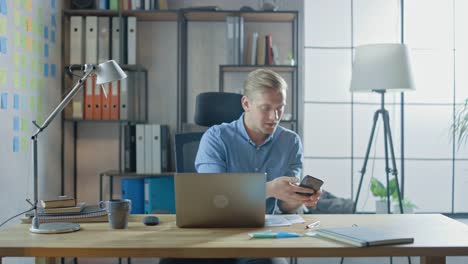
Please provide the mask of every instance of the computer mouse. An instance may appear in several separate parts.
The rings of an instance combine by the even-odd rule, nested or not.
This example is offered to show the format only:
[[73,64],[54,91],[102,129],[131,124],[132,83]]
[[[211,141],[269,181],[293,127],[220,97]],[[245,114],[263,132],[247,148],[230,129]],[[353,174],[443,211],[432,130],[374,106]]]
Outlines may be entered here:
[[155,216],[147,216],[143,218],[143,224],[147,226],[154,226],[159,224],[159,218]]

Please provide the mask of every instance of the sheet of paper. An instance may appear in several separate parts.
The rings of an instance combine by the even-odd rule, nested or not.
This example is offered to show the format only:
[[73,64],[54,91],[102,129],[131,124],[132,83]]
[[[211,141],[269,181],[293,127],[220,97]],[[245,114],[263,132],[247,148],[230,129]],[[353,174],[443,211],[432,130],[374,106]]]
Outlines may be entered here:
[[293,224],[299,223],[303,223],[305,222],[303,218],[299,215],[266,215],[265,218],[265,226],[289,226]]

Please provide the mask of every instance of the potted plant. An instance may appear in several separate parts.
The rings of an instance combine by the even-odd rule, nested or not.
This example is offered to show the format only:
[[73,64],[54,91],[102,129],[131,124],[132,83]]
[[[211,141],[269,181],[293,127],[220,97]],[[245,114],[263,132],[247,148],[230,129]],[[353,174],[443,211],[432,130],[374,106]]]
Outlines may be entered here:
[[[372,177],[371,180],[371,186],[370,188],[373,196],[379,198],[376,201],[376,213],[388,213],[387,206],[387,189],[383,183],[376,178]],[[393,206],[393,213],[399,213],[400,211],[399,205],[398,198],[396,179],[392,178],[389,183],[389,191]],[[404,213],[412,213],[417,206],[408,199],[402,199],[402,204]]]
[[[387,213],[388,212],[387,207],[387,189],[382,182],[380,182],[377,178],[373,177],[371,179],[371,185],[370,190],[374,197],[378,198],[376,201],[376,213],[381,214]],[[396,184],[396,183],[393,178],[390,182],[390,194],[392,194],[393,193],[392,188],[395,188]]]
[[453,136],[452,140],[454,140],[458,147],[459,147],[467,142],[468,136],[468,99],[466,99],[464,104],[458,112],[456,113],[454,122],[451,127],[451,132],[453,132],[451,135]]

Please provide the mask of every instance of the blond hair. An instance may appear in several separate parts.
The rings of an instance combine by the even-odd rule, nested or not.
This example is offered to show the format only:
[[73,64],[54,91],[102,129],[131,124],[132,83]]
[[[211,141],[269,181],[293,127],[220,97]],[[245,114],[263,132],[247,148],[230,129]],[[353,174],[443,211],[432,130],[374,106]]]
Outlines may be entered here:
[[266,90],[275,90],[279,93],[281,93],[286,97],[287,84],[285,80],[277,73],[271,70],[267,69],[258,69],[249,73],[247,78],[244,83],[243,94],[248,98],[252,98],[256,92],[262,92]]

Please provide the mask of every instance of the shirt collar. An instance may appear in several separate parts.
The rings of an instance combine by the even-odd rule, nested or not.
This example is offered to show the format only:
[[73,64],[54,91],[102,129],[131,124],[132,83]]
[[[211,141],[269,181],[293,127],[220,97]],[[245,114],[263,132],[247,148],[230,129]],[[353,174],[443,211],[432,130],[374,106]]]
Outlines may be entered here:
[[[236,122],[236,126],[242,137],[252,145],[256,147],[257,147],[257,146],[250,138],[246,130],[244,123],[244,118],[245,112],[244,112]],[[260,147],[272,141],[276,136],[279,132],[280,128],[279,125],[275,130],[273,134],[269,135],[269,136],[265,141],[264,143],[258,146],[259,148]]]

